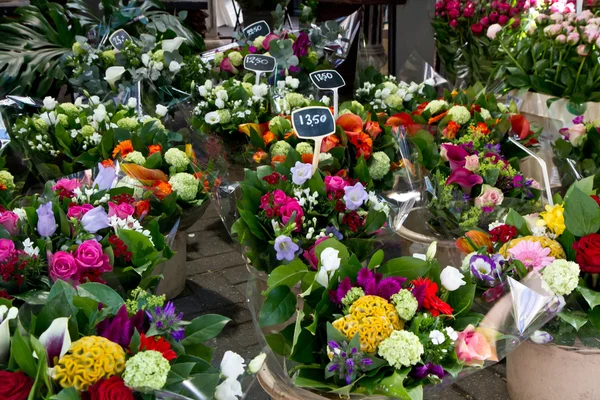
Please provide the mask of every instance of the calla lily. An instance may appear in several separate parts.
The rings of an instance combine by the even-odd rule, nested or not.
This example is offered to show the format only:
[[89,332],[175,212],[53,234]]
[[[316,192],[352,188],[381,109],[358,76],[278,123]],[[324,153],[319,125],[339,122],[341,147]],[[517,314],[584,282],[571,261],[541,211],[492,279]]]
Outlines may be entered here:
[[446,182],[446,185],[454,184],[455,183],[460,185],[465,192],[469,192],[472,187],[478,184],[482,184],[484,179],[480,176],[470,171],[465,168],[458,168],[453,170]]
[[186,41],[186,39],[182,37],[176,37],[176,38],[168,40],[163,40],[162,43],[162,50],[166,52],[173,52],[177,50],[178,50],[182,43]]
[[474,230],[470,230],[462,237],[456,240],[456,246],[459,250],[465,254],[469,254],[475,251],[477,251],[481,248],[485,247],[488,253],[493,253],[493,244],[490,237],[487,233],[480,231]]
[[270,34],[266,36],[262,43],[262,47],[267,51],[269,51],[270,47],[270,42],[273,40],[279,39],[279,36],[276,35],[272,33],[270,33]]
[[512,127],[512,129],[516,135],[518,135],[521,140],[525,139],[531,134],[530,125],[526,118],[521,114],[511,116],[510,120]]
[[450,168],[453,170],[464,167],[466,163],[466,157],[470,155],[466,150],[459,146],[451,144],[442,144],[441,147],[445,150],[445,154],[450,164]]
[[258,123],[246,123],[244,124],[240,124],[238,127],[239,132],[245,134],[250,137],[251,129],[253,129],[262,136],[268,129],[268,123],[256,124]]
[[236,74],[239,72],[236,67],[232,64],[230,59],[226,57],[227,58],[224,58],[220,65],[220,69],[223,71],[228,72],[232,74]]
[[53,367],[59,359],[67,353],[71,345],[71,340],[68,328],[68,324],[69,318],[61,317],[54,320],[46,331],[41,334],[39,338],[39,341],[46,350],[47,354],[48,366]]
[[387,126],[400,126],[398,125],[406,126],[414,123],[414,122],[411,115],[405,112],[401,112],[393,115],[388,118],[385,124]]
[[112,66],[114,67],[109,67],[106,71],[104,80],[105,80],[109,83],[110,87],[114,90],[116,90],[116,83],[121,77],[125,72],[125,68],[121,66]]
[[0,363],[4,364],[8,361],[8,357],[10,352],[10,336],[9,321],[17,317],[18,313],[18,309],[15,307],[8,308],[8,307],[4,305],[0,305]]

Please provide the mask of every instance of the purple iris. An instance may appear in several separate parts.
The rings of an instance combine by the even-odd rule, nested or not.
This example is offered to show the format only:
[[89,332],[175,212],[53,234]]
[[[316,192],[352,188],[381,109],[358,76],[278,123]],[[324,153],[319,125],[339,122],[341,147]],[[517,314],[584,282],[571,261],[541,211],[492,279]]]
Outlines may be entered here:
[[469,263],[472,274],[479,280],[490,282],[495,281],[496,263],[490,257],[483,255],[473,255],[470,260]]
[[98,335],[120,345],[125,348],[128,348],[135,329],[140,333],[144,332],[143,328],[144,322],[144,312],[140,310],[133,317],[129,317],[127,309],[125,305],[123,305],[114,317],[103,320],[97,326]]
[[441,379],[445,376],[445,372],[442,366],[431,363],[424,364],[426,365],[419,364],[414,367],[413,368],[410,374],[411,377],[415,379],[423,379],[431,375],[433,375]]
[[469,192],[472,187],[478,184],[482,184],[484,179],[480,176],[465,168],[458,168],[453,170],[449,177],[448,177],[446,181],[446,185],[454,184],[455,183],[461,186],[464,192]]

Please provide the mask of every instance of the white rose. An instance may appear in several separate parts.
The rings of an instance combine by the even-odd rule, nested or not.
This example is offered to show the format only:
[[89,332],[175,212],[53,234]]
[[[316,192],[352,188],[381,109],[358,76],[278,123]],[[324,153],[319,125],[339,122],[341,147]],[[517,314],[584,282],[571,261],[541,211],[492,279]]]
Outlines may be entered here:
[[487,35],[488,38],[493,40],[494,39],[495,39],[497,34],[502,30],[502,26],[499,24],[493,24],[488,28]]
[[164,117],[168,112],[168,107],[158,104],[157,106],[156,104],[156,109],[155,111],[157,116],[160,117]]
[[449,291],[455,291],[460,287],[466,284],[463,274],[456,268],[448,265],[445,269],[443,269],[440,275],[440,279],[443,286]]
[[243,395],[241,384],[235,379],[227,379],[217,386],[213,397],[217,400],[236,400]]
[[238,354],[234,352],[228,350],[224,355],[220,365],[221,374],[227,378],[230,378],[234,380],[244,373],[245,366],[243,358]]
[[261,353],[257,356],[249,363],[248,368],[249,372],[255,374],[261,369],[264,362],[266,358],[266,354],[265,353]]
[[333,275],[338,268],[339,270],[341,259],[338,257],[339,251],[332,248],[327,248],[322,252],[320,257],[321,263],[321,267],[316,277],[316,281],[324,287],[328,287],[330,281]]
[[45,109],[50,111],[55,109],[55,108],[58,103],[55,99],[49,96],[48,96],[43,99],[43,105]]
[[137,107],[137,99],[133,97],[130,97],[127,102],[127,107],[132,109]]
[[171,61],[169,65],[169,71],[174,73],[178,73],[181,69],[181,65],[177,62],[175,61]]
[[205,86],[201,86],[198,88],[199,94],[203,97],[207,97],[208,93],[208,91],[206,87]]
[[225,104],[223,100],[219,98],[215,100],[215,104],[219,109],[223,109],[225,106]]

